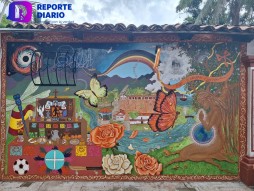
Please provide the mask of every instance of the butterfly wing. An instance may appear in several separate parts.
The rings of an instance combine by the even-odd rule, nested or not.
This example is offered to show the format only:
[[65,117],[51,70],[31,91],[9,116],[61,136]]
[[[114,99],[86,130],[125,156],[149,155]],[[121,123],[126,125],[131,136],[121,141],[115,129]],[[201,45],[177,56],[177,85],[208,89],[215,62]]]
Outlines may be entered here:
[[168,129],[174,125],[176,118],[176,113],[174,114],[152,114],[149,118],[148,123],[151,129],[155,132],[159,131],[161,131],[159,132],[164,131]]
[[172,113],[176,114],[176,104],[177,104],[175,92],[174,94],[173,92],[171,93],[164,98],[160,106],[160,109],[161,113],[174,114]]
[[88,100],[88,101],[91,106],[97,107],[98,103],[98,99],[97,98],[91,90],[80,90],[76,92],[75,91],[75,95],[76,95],[83,98]]
[[154,108],[154,110],[160,113],[161,114],[152,114],[149,118],[148,123],[150,127],[153,131],[164,131],[173,126],[175,122],[177,116],[176,109],[176,105],[177,101],[176,100],[176,96],[174,92],[172,92],[167,95],[161,91],[158,91]]
[[97,97],[105,97],[107,94],[107,86],[105,85],[101,87],[101,83],[100,82],[97,78],[97,77],[94,76],[94,78],[93,76],[90,82],[90,87],[91,89]]
[[153,131],[156,132],[158,131],[157,125],[157,121],[160,115],[158,114],[152,114],[149,118],[148,120],[148,124]]
[[96,90],[94,90],[94,92],[96,95],[96,96],[101,98],[102,97],[108,96],[107,95],[107,86],[105,85]]
[[161,112],[161,105],[166,96],[166,94],[160,90],[158,91],[157,91],[155,104],[154,107],[154,111],[159,112]]
[[74,94],[85,99],[89,99],[93,94],[91,90],[80,90],[74,93]]
[[94,95],[92,95],[88,100],[90,105],[94,107],[97,107],[98,105],[98,98]]
[[163,114],[159,115],[156,125],[156,126],[159,132],[160,131],[164,131],[170,128],[174,125],[176,118],[176,113],[171,113],[173,114]]

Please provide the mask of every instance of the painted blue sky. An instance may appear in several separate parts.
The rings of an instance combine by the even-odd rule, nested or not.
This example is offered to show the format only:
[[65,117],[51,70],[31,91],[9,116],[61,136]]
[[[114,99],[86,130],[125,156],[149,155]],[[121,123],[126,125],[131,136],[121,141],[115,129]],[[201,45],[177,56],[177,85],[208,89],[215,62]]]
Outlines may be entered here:
[[142,75],[149,74],[153,72],[148,66],[142,63],[135,62],[132,62],[128,63],[118,67],[108,74],[109,77],[111,77],[115,75],[118,75],[122,77],[123,78],[129,77],[133,78],[137,78],[141,76]]
[[[111,47],[112,51],[105,56],[105,59],[100,60],[100,63],[97,63],[96,69],[101,73],[107,70],[117,57],[126,52],[130,50],[142,50],[155,54],[155,51],[156,45],[160,45],[160,43],[154,44],[156,43],[128,43],[124,44],[110,44],[109,46],[109,50]],[[133,63],[128,63],[118,67],[108,74],[108,76],[118,75],[121,77],[128,77],[137,78],[141,76],[152,72],[152,70],[146,65],[142,63],[136,62],[131,62]],[[135,70],[135,74],[134,71],[134,67],[136,67]]]

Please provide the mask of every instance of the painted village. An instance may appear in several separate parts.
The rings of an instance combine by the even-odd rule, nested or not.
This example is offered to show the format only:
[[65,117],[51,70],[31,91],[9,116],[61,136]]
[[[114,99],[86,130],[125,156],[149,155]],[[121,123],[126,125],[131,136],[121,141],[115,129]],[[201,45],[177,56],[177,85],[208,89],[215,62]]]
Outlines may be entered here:
[[[239,112],[238,106],[239,98],[239,61],[240,45],[236,43],[189,43],[185,42],[173,43],[104,43],[96,44],[67,43],[9,42],[7,46],[6,85],[6,146],[4,171],[6,176],[13,177],[26,177],[31,179],[68,177],[115,176],[146,176],[205,175],[232,176],[238,174],[238,128],[237,124]],[[210,82],[201,81],[206,78]]]

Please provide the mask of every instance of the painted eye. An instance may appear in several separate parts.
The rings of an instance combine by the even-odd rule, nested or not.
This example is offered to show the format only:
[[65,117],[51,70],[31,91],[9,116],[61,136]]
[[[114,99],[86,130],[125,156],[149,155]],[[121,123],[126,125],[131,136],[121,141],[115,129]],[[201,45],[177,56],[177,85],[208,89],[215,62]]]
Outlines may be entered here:
[[[18,57],[17,62],[18,66],[22,68],[26,68],[30,65],[32,57],[33,51],[31,50],[25,50],[23,51],[18,53]],[[33,58],[33,62],[35,59],[36,58]]]
[[[33,65],[33,71],[38,71],[39,67],[34,67],[39,65],[40,53],[36,52],[37,50],[35,47],[27,45],[28,46],[23,46],[16,49],[16,50],[12,56],[12,64],[15,70],[20,73],[23,74],[28,74],[31,70],[30,66],[31,62]],[[32,63],[37,63],[35,64]]]

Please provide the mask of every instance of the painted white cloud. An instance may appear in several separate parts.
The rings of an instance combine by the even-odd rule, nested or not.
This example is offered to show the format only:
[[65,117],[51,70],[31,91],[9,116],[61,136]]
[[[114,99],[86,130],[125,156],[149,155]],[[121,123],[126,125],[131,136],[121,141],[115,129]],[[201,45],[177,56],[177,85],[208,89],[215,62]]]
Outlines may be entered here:
[[149,25],[154,24],[176,24],[174,23],[182,22],[183,18],[179,18],[179,14],[176,14],[176,7],[179,1],[167,0],[153,1],[155,0],[103,0],[105,1],[97,0],[91,1],[83,1],[83,13],[84,13],[83,17],[85,21],[93,23],[109,23],[114,24],[119,23],[140,25],[143,24]]
[[[161,79],[165,84],[169,84],[172,81],[178,81],[187,75],[188,72],[191,71],[191,64],[189,63],[190,59],[186,54],[181,48],[171,48],[174,46],[163,46],[161,50],[161,62],[158,69],[159,69],[161,75]],[[146,89],[152,92],[155,92],[161,89],[161,85],[159,81],[157,80],[157,76],[155,73],[150,80],[156,82],[146,85]]]

